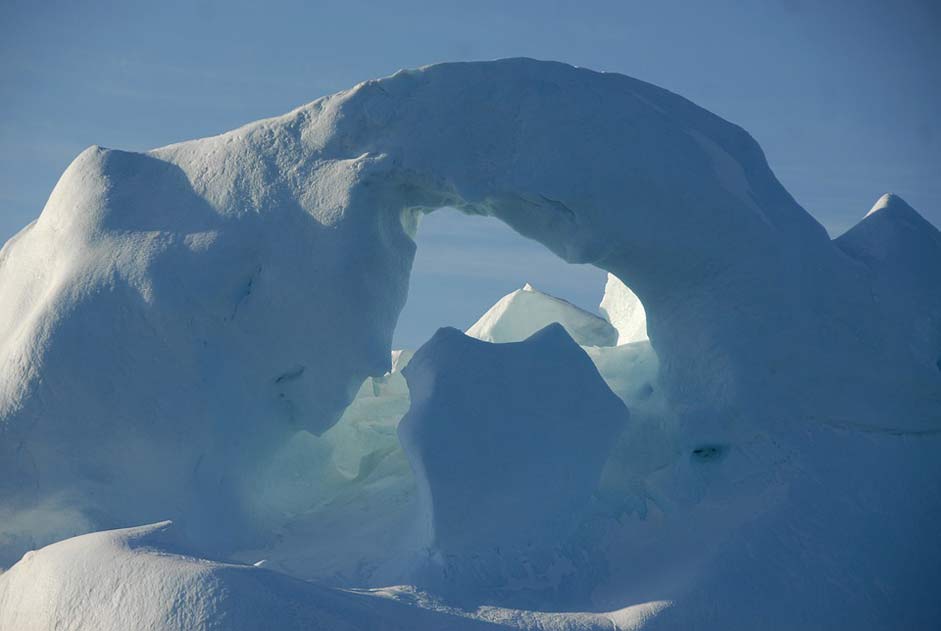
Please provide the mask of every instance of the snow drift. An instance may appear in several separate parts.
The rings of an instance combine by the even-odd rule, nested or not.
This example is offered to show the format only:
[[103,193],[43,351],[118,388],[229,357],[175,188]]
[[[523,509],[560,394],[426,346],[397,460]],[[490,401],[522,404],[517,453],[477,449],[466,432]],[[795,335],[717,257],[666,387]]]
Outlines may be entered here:
[[[676,95],[637,80],[548,62],[517,59],[483,63],[444,64],[395,74],[219,136],[136,154],[92,146],[68,166],[38,219],[5,244],[0,255],[0,565],[10,566],[30,548],[86,531],[173,519],[186,546],[211,559],[286,546],[335,555],[337,576],[407,581],[424,561],[409,530],[410,489],[402,452],[371,448],[389,438],[398,414],[337,423],[367,378],[386,378],[392,333],[407,292],[419,216],[443,206],[496,217],[571,262],[595,264],[623,282],[643,304],[647,341],[612,288],[604,307],[622,345],[587,349],[605,380],[632,410],[632,420],[613,442],[591,502],[560,549],[568,569],[555,569],[554,606],[599,612],[646,606],[632,624],[725,627],[928,627],[937,618],[938,540],[928,525],[941,519],[937,457],[941,424],[941,236],[898,197],[887,197],[856,227],[835,241],[784,191],[749,134]],[[27,609],[28,562],[2,576],[7,616]],[[347,572],[357,537],[365,543],[359,570]],[[397,533],[391,553],[372,537],[377,532]],[[537,624],[576,624],[560,614]],[[376,522],[349,517],[367,506]],[[357,427],[375,444],[356,446]],[[72,585],[93,580],[78,567]]]
[[29,554],[11,570],[0,577],[0,629],[57,629],[74,630],[133,629],[163,631],[279,629],[287,631],[380,629],[408,631],[418,628],[466,631],[501,628],[467,618],[410,606],[369,594],[327,589],[257,567],[209,561],[193,557],[181,549],[169,521],[148,526],[89,534],[60,542]]

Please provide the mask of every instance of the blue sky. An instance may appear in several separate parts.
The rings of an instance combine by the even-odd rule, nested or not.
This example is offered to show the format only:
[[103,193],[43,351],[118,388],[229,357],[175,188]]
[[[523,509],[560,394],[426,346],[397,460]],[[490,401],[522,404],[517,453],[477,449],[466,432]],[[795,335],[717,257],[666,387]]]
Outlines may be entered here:
[[[938,226],[941,218],[941,3],[930,0],[732,1],[512,2],[238,2],[24,2],[0,0],[0,240],[5,240],[38,214],[58,176],[76,154],[90,144],[141,150],[224,131],[254,119],[279,114],[318,97],[402,68],[442,61],[528,56],[627,74],[671,89],[747,129],[762,145],[775,172],[799,202],[836,235],[852,225],[884,191],[897,192]],[[467,326],[498,297],[527,280],[590,308],[599,301],[604,278],[595,270],[566,265],[492,221],[446,213],[431,216],[420,233],[413,288],[397,334],[399,344],[415,347],[440,324]]]

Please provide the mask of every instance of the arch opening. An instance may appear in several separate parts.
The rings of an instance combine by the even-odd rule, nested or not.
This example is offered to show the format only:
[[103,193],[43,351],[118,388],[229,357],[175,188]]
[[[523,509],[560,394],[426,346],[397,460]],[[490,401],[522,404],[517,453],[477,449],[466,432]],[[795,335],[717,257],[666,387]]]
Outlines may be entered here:
[[598,492],[605,510],[620,514],[639,511],[645,500],[637,494],[638,480],[650,468],[670,457],[664,403],[657,380],[659,361],[646,335],[645,313],[639,299],[617,278],[590,264],[570,264],[537,242],[520,235],[499,219],[443,207],[422,214],[412,234],[417,246],[406,303],[396,329],[389,373],[366,379],[338,422],[319,437],[301,430],[273,456],[269,468],[257,477],[248,495],[259,502],[252,513],[277,516],[283,536],[274,549],[239,552],[246,561],[263,555],[268,565],[299,576],[347,586],[379,586],[399,581],[410,572],[416,553],[417,492],[414,475],[395,431],[410,405],[408,385],[401,372],[413,354],[440,326],[454,326],[481,340],[497,343],[520,341],[554,320],[561,323],[587,354],[611,390],[625,402],[633,416],[604,469]]

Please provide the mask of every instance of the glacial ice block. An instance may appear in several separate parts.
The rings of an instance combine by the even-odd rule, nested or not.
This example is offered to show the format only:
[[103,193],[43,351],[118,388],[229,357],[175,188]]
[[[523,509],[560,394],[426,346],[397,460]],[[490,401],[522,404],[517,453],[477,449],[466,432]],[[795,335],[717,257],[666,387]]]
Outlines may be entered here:
[[553,322],[559,322],[577,343],[584,346],[614,346],[618,340],[618,332],[609,322],[562,299],[540,292],[527,283],[524,287],[503,297],[484,314],[466,331],[467,335],[484,341],[504,343],[521,341]]
[[404,371],[412,395],[410,410],[398,427],[399,436],[417,477],[422,518],[433,547],[445,555],[476,553],[546,542],[562,534],[579,508],[589,499],[614,438],[629,416],[623,402],[607,387],[589,358],[559,324],[551,324],[520,343],[492,344],[473,339],[452,328],[442,328],[416,354]]
[[[918,433],[938,431],[941,346],[938,335],[937,231],[890,199],[837,243],[779,184],[757,143],[742,129],[665,90],[627,77],[550,62],[513,59],[492,62],[440,64],[373,81],[227,133],[140,153],[93,147],[80,154],[59,180],[39,218],[0,248],[0,566],[12,563],[26,551],[68,534],[171,518],[203,552],[227,556],[238,547],[263,545],[273,515],[254,513],[244,494],[299,431],[323,434],[341,417],[365,379],[388,373],[393,330],[406,298],[413,255],[414,216],[446,206],[496,218],[572,263],[593,264],[625,280],[642,299],[656,363],[656,395],[701,426],[744,423],[758,430],[796,422]],[[606,361],[634,353],[604,348]]]

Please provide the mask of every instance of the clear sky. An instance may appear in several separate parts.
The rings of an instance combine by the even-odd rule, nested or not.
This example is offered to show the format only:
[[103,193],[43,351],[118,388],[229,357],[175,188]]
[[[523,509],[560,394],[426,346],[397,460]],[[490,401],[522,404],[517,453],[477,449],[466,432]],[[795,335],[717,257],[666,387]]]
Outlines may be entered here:
[[[884,191],[897,192],[936,225],[941,225],[941,2],[934,0],[827,0],[552,2],[548,0],[452,2],[364,2],[353,0],[319,2],[165,1],[157,2],[28,1],[0,0],[0,242],[37,216],[58,176],[76,154],[91,143],[137,151],[224,131],[255,119],[282,113],[318,97],[402,68],[442,61],[527,56],[627,74],[665,87],[744,127],[760,142],[781,182],[835,235],[854,224]],[[588,308],[597,305],[604,279],[597,271],[564,264],[490,220],[444,213],[431,216],[419,234],[419,251],[410,297],[397,334],[398,345],[417,346],[440,324],[467,326],[501,295],[528,280]]]

